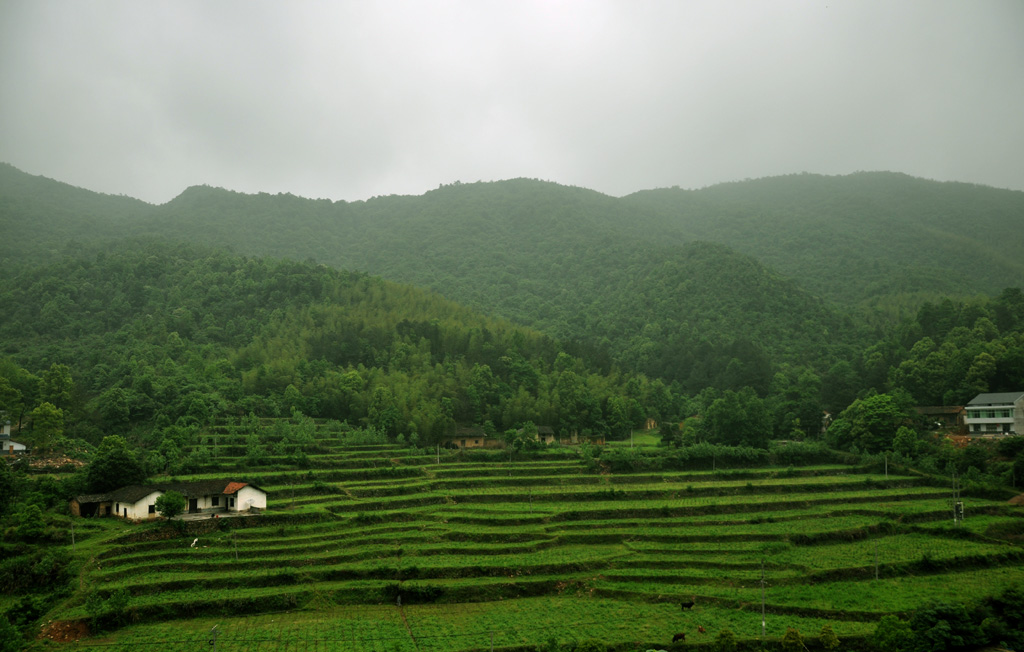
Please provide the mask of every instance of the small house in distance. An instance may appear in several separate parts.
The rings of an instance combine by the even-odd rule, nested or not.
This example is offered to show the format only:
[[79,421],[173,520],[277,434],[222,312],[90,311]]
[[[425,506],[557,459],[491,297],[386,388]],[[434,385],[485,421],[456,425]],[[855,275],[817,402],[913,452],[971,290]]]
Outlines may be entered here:
[[105,516],[112,515],[130,520],[141,520],[157,517],[155,505],[157,498],[170,491],[176,491],[185,497],[187,505],[186,513],[198,514],[236,513],[266,509],[267,493],[257,486],[249,483],[226,480],[207,480],[203,481],[126,486],[105,494],[80,495],[72,499],[70,506],[72,514],[76,516]]
[[445,437],[443,441],[446,448],[500,448],[504,447],[504,443],[501,439],[494,437],[489,437],[482,428],[476,427],[461,427],[457,429],[455,434]]
[[963,406],[919,406],[914,408],[916,412],[926,418],[934,429],[953,431],[959,431],[964,429],[964,421],[966,412]]
[[0,446],[0,454],[5,455],[13,455],[27,452],[27,446],[12,440],[10,432],[11,428],[11,424],[9,420],[4,417],[0,416]]
[[557,442],[557,437],[554,429],[550,426],[543,426],[536,426],[537,432],[537,438],[540,443],[547,445]]
[[1024,392],[1010,392],[1006,393],[991,393],[979,394],[966,405],[965,424],[969,434],[973,436],[1016,435],[1024,434]]

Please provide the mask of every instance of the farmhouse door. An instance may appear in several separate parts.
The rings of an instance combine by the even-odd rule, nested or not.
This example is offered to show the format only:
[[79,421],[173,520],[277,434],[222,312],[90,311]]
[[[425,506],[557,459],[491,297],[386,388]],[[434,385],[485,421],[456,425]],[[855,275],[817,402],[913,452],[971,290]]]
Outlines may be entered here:
[[198,512],[198,502],[196,498],[189,498],[189,512],[194,513]]

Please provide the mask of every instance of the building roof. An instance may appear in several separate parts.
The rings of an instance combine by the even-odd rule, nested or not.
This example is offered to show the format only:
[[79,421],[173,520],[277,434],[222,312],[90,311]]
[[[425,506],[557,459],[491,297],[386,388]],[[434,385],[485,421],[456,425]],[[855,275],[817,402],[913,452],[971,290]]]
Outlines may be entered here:
[[969,405],[983,405],[1012,404],[1022,397],[1024,397],[1024,392],[1019,392],[996,393],[987,393],[978,395],[967,404]]
[[248,484],[243,482],[231,482],[224,488],[223,493],[226,494],[233,494]]
[[164,483],[149,485],[132,485],[120,488],[104,494],[94,494],[77,496],[76,500],[80,503],[97,502],[118,502],[133,503],[155,492],[165,493],[173,490],[188,498],[197,498],[202,496],[235,494],[241,487],[249,486],[260,491],[264,491],[253,484],[219,479],[188,482]]
[[108,494],[111,497],[107,500],[118,502],[127,503],[133,503],[153,493],[163,491],[159,488],[154,486],[133,485],[120,488]]
[[914,408],[919,414],[926,415],[949,414],[954,415],[959,414],[965,410],[962,406],[919,406]]

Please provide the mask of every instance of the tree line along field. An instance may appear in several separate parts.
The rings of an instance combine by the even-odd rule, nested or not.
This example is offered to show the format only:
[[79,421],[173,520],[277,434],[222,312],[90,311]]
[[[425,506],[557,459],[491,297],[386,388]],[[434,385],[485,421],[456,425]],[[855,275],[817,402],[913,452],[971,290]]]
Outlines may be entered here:
[[[966,521],[954,527],[949,486],[911,472],[836,464],[627,473],[612,472],[569,447],[534,452],[421,450],[386,444],[354,445],[321,428],[301,468],[278,464],[251,471],[245,479],[268,491],[268,509],[262,515],[191,522],[185,532],[166,523],[127,524],[117,520],[79,520],[80,589],[52,615],[53,620],[91,622],[95,633],[67,646],[71,649],[192,650],[216,640],[216,650],[331,650],[418,651],[554,649],[596,641],[600,650],[682,649],[671,641],[676,632],[686,632],[686,645],[711,644],[725,628],[750,645],[762,640],[762,591],[766,642],[776,642],[791,627],[813,642],[827,623],[850,649],[858,646],[885,614],[903,614],[937,600],[976,601],[1020,583],[1024,576],[1024,549],[997,533],[1020,531],[1024,510],[1000,500],[964,497]],[[209,436],[210,470],[181,480],[225,476],[239,462],[226,431]]]

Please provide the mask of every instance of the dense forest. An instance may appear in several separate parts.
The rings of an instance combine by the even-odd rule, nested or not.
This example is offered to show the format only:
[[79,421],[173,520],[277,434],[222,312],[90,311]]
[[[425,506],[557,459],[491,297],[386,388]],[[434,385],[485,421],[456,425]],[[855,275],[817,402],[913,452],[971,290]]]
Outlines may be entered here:
[[[840,448],[886,450],[901,425],[927,430],[911,416],[913,405],[962,404],[980,391],[1007,391],[1024,386],[1024,299],[1018,287],[989,292],[992,283],[1016,278],[1016,267],[996,256],[983,272],[956,255],[929,268],[913,249],[901,257],[879,255],[902,238],[952,233],[959,209],[952,195],[987,206],[986,233],[1020,213],[1020,194],[877,173],[836,178],[801,175],[691,191],[649,191],[618,200],[586,190],[527,180],[446,186],[421,197],[389,197],[348,204],[278,195],[249,196],[207,187],[192,188],[164,206],[99,195],[3,167],[0,176],[0,224],[19,238],[4,239],[6,262],[0,293],[7,317],[0,326],[0,404],[41,450],[63,437],[98,444],[104,433],[125,433],[168,458],[167,432],[177,441],[218,419],[304,414],[426,444],[466,426],[503,434],[530,423],[618,438],[649,419],[663,423],[666,442],[704,441],[764,446],[772,438],[820,439],[823,412],[841,416],[829,443]],[[785,244],[785,233],[806,233],[816,206],[820,233],[846,234],[861,219],[857,264],[890,281],[893,292],[874,295],[876,305],[901,305],[906,318],[874,309],[842,286],[861,277],[832,270],[823,260],[845,256],[841,243],[823,249]],[[847,429],[857,408],[884,403],[898,412],[882,435]],[[753,251],[752,242],[767,242],[768,224],[788,255]],[[344,264],[433,288],[426,291],[337,267]],[[761,256],[805,273],[787,277],[757,259]],[[748,253],[690,236],[727,241]],[[931,224],[924,213],[946,206]],[[938,284],[905,285],[928,276]],[[863,238],[879,240],[875,255]],[[809,289],[834,292],[828,301]],[[954,296],[924,297],[955,288]]]
[[0,170],[0,226],[9,237],[0,245],[0,255],[13,264],[47,262],[90,244],[130,237],[156,237],[230,248],[238,254],[314,261],[432,289],[465,306],[526,325],[586,351],[589,358],[680,381],[688,391],[699,391],[717,371],[687,371],[716,351],[711,369],[725,368],[733,358],[756,368],[761,357],[825,369],[869,344],[903,317],[912,317],[923,302],[968,298],[1024,285],[1016,225],[1024,209],[1024,193],[878,173],[833,177],[798,175],[720,185],[699,190],[656,189],[617,199],[591,191],[528,179],[447,185],[420,197],[390,196],[355,202],[305,199],[289,195],[247,195],[210,187],[192,187],[162,206],[88,192],[2,166]]

